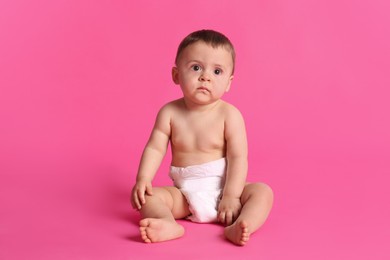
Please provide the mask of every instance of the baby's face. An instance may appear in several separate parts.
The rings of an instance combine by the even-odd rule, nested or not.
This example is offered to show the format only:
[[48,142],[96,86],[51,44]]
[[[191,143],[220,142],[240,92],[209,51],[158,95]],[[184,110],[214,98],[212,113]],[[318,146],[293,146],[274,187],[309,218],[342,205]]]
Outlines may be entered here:
[[233,78],[232,72],[233,68],[233,59],[231,53],[225,48],[221,46],[216,48],[202,41],[199,41],[185,48],[179,57],[177,64],[177,67],[174,67],[172,72],[174,82],[180,85],[185,99],[196,104],[209,104],[214,102],[221,98],[225,92],[229,90],[231,82]]

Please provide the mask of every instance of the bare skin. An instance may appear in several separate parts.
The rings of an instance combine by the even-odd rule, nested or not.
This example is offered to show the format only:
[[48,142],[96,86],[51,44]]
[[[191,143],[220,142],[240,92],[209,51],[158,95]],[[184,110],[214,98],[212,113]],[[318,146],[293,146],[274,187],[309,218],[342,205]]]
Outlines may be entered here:
[[184,228],[175,220],[187,217],[190,213],[188,204],[183,194],[175,187],[152,188],[152,181],[158,169],[170,143],[172,152],[172,166],[183,167],[197,165],[226,157],[227,161],[226,179],[221,201],[218,206],[218,221],[226,226],[224,233],[227,239],[236,245],[245,245],[253,232],[257,230],[265,221],[272,207],[273,195],[272,191],[266,184],[252,184],[246,183],[247,170],[247,145],[245,124],[241,114],[235,107],[225,102],[221,98],[225,92],[229,91],[232,78],[233,61],[230,53],[225,47],[213,47],[200,41],[188,46],[180,56],[176,67],[172,68],[172,77],[174,82],[180,86],[183,93],[183,98],[170,102],[159,111],[152,133],[142,155],[136,183],[133,188],[131,201],[134,208],[140,211],[142,219],[140,223],[140,233],[143,240],[147,243],[159,242],[175,239],[184,235]]
[[242,222],[237,223],[225,228],[224,233],[226,238],[235,244],[244,246],[249,240],[250,236],[250,234],[248,230],[248,224],[244,221],[240,221]]
[[[173,187],[153,188],[153,196],[146,195],[147,203],[142,207],[140,211],[143,218],[140,222],[140,231],[142,239],[147,243],[158,242],[175,239],[184,235],[184,228],[175,221],[175,219],[182,219],[190,214],[187,203],[185,198],[177,188]],[[235,244],[244,246],[249,241],[250,235],[260,227],[266,220],[268,214],[262,214],[262,212],[269,212],[273,202],[273,195],[272,191],[267,185],[259,183],[247,183],[241,198],[241,202],[244,206],[241,210],[240,214],[233,224],[225,227],[224,233],[226,238]]]
[[140,230],[141,238],[147,243],[161,242],[178,238],[184,235],[184,228],[175,221],[175,218],[178,219],[184,218],[190,214],[187,202],[185,198],[177,188],[171,187],[165,187],[163,188],[154,188],[154,192],[153,196],[146,196],[146,202],[145,206],[141,208],[140,212],[143,219],[140,222]]
[[233,224],[225,228],[224,233],[227,239],[234,243],[238,245],[245,245],[249,240],[251,234],[263,225],[268,215],[273,203],[273,193],[270,187],[264,184],[260,183],[253,183],[245,185],[244,191],[241,197],[241,202],[244,206],[241,210],[240,214]]
[[184,228],[180,225],[173,221],[162,219],[150,218],[146,218],[140,221],[140,230],[141,238],[147,243],[157,242],[161,242],[178,238],[184,235]]

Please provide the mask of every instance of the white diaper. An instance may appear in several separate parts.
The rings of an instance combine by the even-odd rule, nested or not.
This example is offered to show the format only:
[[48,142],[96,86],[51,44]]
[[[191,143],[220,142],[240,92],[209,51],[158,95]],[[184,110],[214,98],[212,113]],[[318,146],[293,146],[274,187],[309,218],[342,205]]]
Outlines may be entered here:
[[184,167],[179,167],[171,166],[169,175],[174,182],[174,184],[185,196],[189,205],[190,212],[193,214],[188,217],[191,221],[201,223],[217,221],[217,208],[225,181],[226,165],[226,159],[224,158],[218,160],[199,165]]

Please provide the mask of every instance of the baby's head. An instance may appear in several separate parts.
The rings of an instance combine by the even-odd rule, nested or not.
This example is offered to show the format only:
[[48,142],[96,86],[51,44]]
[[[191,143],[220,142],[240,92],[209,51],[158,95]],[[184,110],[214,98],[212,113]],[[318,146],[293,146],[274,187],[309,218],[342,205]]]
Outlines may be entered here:
[[178,48],[175,60],[175,63],[177,66],[180,56],[185,48],[199,41],[202,41],[211,46],[215,48],[223,47],[230,52],[232,57],[233,65],[232,75],[234,74],[235,56],[235,52],[234,47],[228,38],[223,34],[213,30],[200,30],[192,33],[183,39]]

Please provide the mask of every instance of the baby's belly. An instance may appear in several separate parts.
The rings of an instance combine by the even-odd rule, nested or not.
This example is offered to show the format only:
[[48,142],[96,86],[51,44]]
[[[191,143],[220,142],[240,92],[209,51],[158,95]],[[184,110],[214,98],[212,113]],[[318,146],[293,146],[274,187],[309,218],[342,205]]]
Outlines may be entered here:
[[172,152],[172,166],[181,167],[186,167],[194,165],[198,165],[212,161],[214,161],[222,158],[226,156],[223,150],[219,150],[215,150],[204,152],[206,151],[178,152]]

